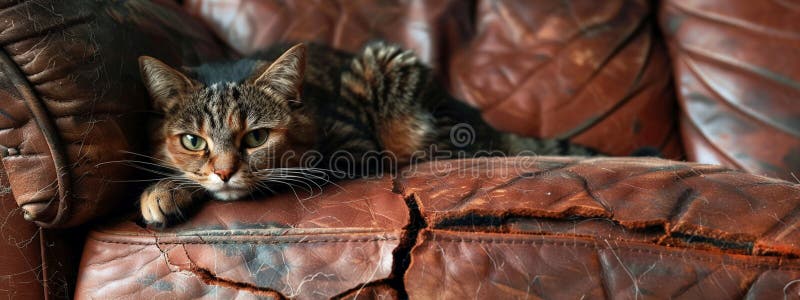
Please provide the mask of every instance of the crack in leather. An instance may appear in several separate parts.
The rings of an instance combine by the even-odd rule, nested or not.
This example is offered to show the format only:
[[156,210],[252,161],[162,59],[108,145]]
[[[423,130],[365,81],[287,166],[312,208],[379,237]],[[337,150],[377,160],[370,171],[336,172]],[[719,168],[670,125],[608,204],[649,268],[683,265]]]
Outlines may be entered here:
[[[620,221],[614,212],[613,204],[607,209],[608,215],[595,215],[574,206],[565,206],[559,215],[535,209],[517,209],[508,207],[496,213],[485,211],[469,202],[488,195],[499,188],[514,188],[504,182],[518,182],[522,177],[518,176],[511,180],[501,182],[489,187],[483,187],[479,195],[476,190],[470,191],[465,198],[461,198],[456,206],[448,205],[446,209],[436,208],[425,213],[429,223],[434,224],[433,228],[443,228],[460,227],[475,230],[506,224],[508,219],[522,217],[543,218],[554,218],[570,216],[581,218],[590,218],[603,217],[627,229],[633,229],[654,226],[661,226],[665,229],[662,236],[655,237],[668,245],[675,241],[686,242],[676,246],[702,245],[722,250],[719,245],[727,245],[726,248],[739,254],[743,248],[748,253],[760,253],[757,247],[753,246],[758,238],[746,233],[733,233],[707,227],[694,225],[685,221],[692,218],[697,206],[693,199],[706,196],[698,192],[691,181],[700,178],[705,182],[725,186],[724,190],[729,191],[746,202],[750,209],[755,209],[754,204],[763,202],[740,189],[741,182],[734,183],[714,179],[714,176],[726,176],[731,174],[731,170],[711,166],[707,168],[703,166],[693,167],[687,164],[680,164],[666,168],[658,168],[637,172],[596,185],[569,166],[582,166],[583,162],[578,159],[575,163],[553,170],[550,175],[558,177],[559,172],[567,173],[569,178],[578,178],[577,190],[560,195],[558,199],[571,198],[583,192],[596,202],[597,197],[594,193],[603,190],[610,190],[624,183],[627,178],[647,177],[652,181],[654,175],[670,174],[664,179],[675,178],[666,182],[681,188],[683,192],[672,205],[673,209],[668,214],[673,218],[647,221]],[[416,187],[405,191],[406,195],[413,193],[426,199],[428,188],[421,189]],[[407,184],[418,182],[442,181],[434,178],[420,179],[405,178]],[[764,178],[748,186],[757,187],[763,183],[776,184],[775,180]],[[586,161],[601,164],[605,161],[612,161],[616,159],[591,159]],[[773,231],[772,226],[780,225],[779,220],[774,220],[764,232]],[[791,190],[797,190],[784,182],[778,187],[787,187]],[[438,183],[426,183],[434,188]],[[791,209],[782,216],[790,216]],[[488,220],[494,220],[487,224],[480,224]],[[782,255],[794,255],[791,253],[783,253]],[[703,186],[704,191],[710,187]],[[537,178],[529,178],[535,182]]]
[[243,282],[234,281],[216,276],[210,271],[200,267],[194,266],[188,270],[200,278],[206,284],[226,287],[251,293],[255,295],[264,296],[279,299],[290,299],[279,292],[269,288],[258,286]]

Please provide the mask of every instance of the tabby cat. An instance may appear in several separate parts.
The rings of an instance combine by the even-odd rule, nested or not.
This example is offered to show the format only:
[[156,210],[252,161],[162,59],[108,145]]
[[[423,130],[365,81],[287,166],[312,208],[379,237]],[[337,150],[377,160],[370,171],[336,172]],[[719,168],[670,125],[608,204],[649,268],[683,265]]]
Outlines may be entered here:
[[[140,198],[142,217],[149,226],[160,227],[178,221],[182,210],[201,199],[235,200],[270,187],[265,182],[288,183],[327,176],[311,172],[322,170],[338,170],[348,176],[359,176],[395,170],[399,166],[430,159],[436,153],[459,153],[467,156],[480,152],[514,154],[526,149],[540,155],[595,155],[593,150],[556,140],[538,140],[497,132],[483,122],[478,111],[453,98],[434,80],[432,70],[422,64],[412,52],[381,43],[373,43],[354,55],[318,45],[277,46],[251,57],[235,61],[208,64],[179,71],[154,58],[144,56],[139,59],[141,73],[156,110],[164,114],[157,124],[153,140],[155,161],[176,173],[147,188]],[[468,129],[469,142],[455,142],[453,134],[457,128]],[[318,163],[312,168],[305,165],[304,153],[316,153]],[[351,160],[334,159],[338,154]],[[375,160],[364,160],[370,156],[379,158]],[[366,165],[364,161],[381,162]]]

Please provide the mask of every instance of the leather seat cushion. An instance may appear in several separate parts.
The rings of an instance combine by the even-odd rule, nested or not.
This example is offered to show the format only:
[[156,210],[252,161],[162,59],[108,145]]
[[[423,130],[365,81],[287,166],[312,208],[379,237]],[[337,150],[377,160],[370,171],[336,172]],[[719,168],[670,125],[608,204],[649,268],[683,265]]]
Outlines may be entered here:
[[795,229],[800,221],[800,186],[789,182],[739,172],[722,167],[653,159],[603,158],[597,159],[523,157],[440,161],[405,170],[394,180],[387,178],[350,181],[327,187],[317,197],[297,199],[291,192],[251,201],[207,203],[188,223],[163,231],[146,230],[129,221],[110,225],[91,233],[85,248],[76,296],[149,298],[157,295],[178,298],[250,297],[254,295],[277,297],[322,298],[341,296],[435,298],[472,298],[536,296],[546,298],[620,298],[651,295],[713,299],[750,297],[775,298],[800,292],[794,280],[800,276],[800,236]]

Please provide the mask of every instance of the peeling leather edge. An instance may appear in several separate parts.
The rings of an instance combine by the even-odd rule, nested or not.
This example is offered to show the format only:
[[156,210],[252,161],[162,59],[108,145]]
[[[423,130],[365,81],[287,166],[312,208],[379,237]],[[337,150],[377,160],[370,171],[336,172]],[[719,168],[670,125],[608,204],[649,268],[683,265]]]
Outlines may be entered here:
[[[607,208],[603,211],[583,207],[579,205],[569,207],[560,211],[520,209],[513,209],[499,212],[474,209],[447,211],[431,211],[423,214],[427,222],[433,225],[428,229],[441,229],[451,231],[462,231],[492,233],[508,233],[527,234],[519,232],[509,232],[503,228],[511,218],[556,219],[563,219],[572,217],[585,218],[604,218],[626,230],[640,230],[655,226],[663,228],[664,234],[652,245],[658,245],[693,250],[714,249],[726,254],[741,254],[766,257],[798,258],[798,254],[785,251],[778,253],[777,249],[768,249],[759,243],[761,238],[742,234],[734,234],[700,225],[688,226],[686,222],[678,222],[675,218],[668,220],[652,220],[648,222],[633,222],[615,219],[613,212]],[[724,166],[692,162],[682,162],[680,168],[672,171],[686,171],[689,175],[678,175],[684,179],[696,176],[734,172],[739,172]],[[533,174],[554,170],[560,170],[573,165],[584,164],[595,160],[610,161],[620,160],[627,161],[624,157],[594,157],[592,158],[581,158],[558,167],[537,171]],[[468,230],[459,230],[457,222],[474,218],[492,219],[491,223],[469,223],[462,226],[473,226]],[[742,173],[768,181],[784,183],[791,183],[784,180],[754,174]],[[394,188],[409,196],[419,191],[413,188],[407,192],[400,183]],[[714,167],[699,174],[692,168],[700,166]],[[735,247],[721,247],[715,242],[727,242],[723,239],[732,239],[728,246]],[[687,243],[676,245],[666,240],[671,238]],[[692,238],[706,239],[710,242],[691,242]],[[681,212],[685,210],[679,202],[675,209]],[[418,203],[418,207],[425,213],[422,203]],[[547,234],[554,236],[569,236],[562,234]],[[492,230],[492,226],[498,227],[500,231]],[[615,181],[604,185],[616,183]],[[673,217],[677,213],[671,213]],[[655,159],[659,161],[664,159]]]
[[[61,223],[67,214],[68,206],[66,198],[70,190],[66,187],[71,187],[71,180],[63,150],[60,136],[45,107],[18,66],[3,48],[0,52],[0,67],[8,76],[7,77],[13,84],[22,97],[28,109],[40,130],[49,148],[51,157],[52,157],[58,183],[58,204],[55,217],[51,220],[47,221],[35,220],[34,222],[39,226],[47,228],[52,227]],[[49,211],[52,203],[49,203],[47,208]]]

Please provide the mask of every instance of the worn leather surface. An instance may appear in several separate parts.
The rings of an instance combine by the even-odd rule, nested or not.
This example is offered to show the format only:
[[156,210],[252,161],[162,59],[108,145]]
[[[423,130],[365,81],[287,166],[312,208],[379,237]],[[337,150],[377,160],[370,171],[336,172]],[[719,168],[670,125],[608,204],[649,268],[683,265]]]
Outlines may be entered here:
[[4,171],[0,168],[0,213],[3,217],[0,221],[0,263],[0,293],[7,298],[20,299],[44,299],[44,289],[42,281],[42,265],[40,251],[39,228],[33,224],[24,220],[22,213],[14,200]]
[[405,286],[411,298],[512,297],[535,296],[545,298],[627,299],[641,297],[703,299],[719,299],[800,297],[794,281],[799,275],[796,257],[800,248],[794,229],[800,192],[800,185],[765,177],[746,175],[721,167],[650,160],[602,159],[578,161],[571,159],[536,159],[530,164],[514,159],[505,161],[486,161],[450,166],[445,161],[430,168],[434,171],[403,179],[404,195],[413,196],[428,227],[420,233],[405,280]]
[[399,44],[415,51],[425,62],[445,71],[451,52],[464,45],[474,24],[469,21],[472,5],[469,1],[452,0],[432,1],[416,0],[410,1],[328,0],[297,1],[275,0],[241,0],[227,1],[190,0],[185,2],[186,10],[207,22],[223,41],[242,54],[250,54],[279,42],[315,41],[353,52],[361,49],[366,42],[379,39]]
[[69,226],[81,223],[111,208],[128,206],[132,197],[122,196],[132,184],[120,184],[119,180],[130,179],[135,169],[111,162],[127,158],[124,151],[139,151],[145,147],[142,123],[146,116],[149,101],[139,79],[137,57],[142,54],[153,55],[175,64],[224,55],[222,49],[202,25],[181,11],[179,6],[167,1],[68,1],[43,0],[23,2],[0,1],[0,75],[0,150],[3,154],[2,162],[8,174],[14,198],[30,218],[42,226]]
[[674,96],[666,50],[656,33],[654,8],[649,1],[491,1],[329,1],[237,0],[233,1],[191,0],[185,3],[189,10],[205,20],[223,40],[245,55],[280,41],[316,41],[351,51],[359,50],[369,40],[382,39],[412,49],[437,70],[456,96],[479,108],[487,121],[498,129],[530,136],[564,138],[615,155],[629,155],[641,147],[659,148],[666,158],[681,158],[682,154],[677,127]]
[[800,184],[743,173],[722,167],[652,159],[602,158],[598,159],[523,157],[513,158],[438,161],[403,171],[395,181],[388,178],[345,182],[339,187],[331,186],[318,197],[299,201],[289,194],[243,202],[209,203],[187,224],[163,232],[147,231],[128,221],[93,231],[86,244],[76,297],[189,298],[249,298],[257,295],[275,298],[319,299],[339,296],[377,298],[381,295],[416,299],[493,298],[605,299],[665,297],[696,299],[775,299],[800,297],[800,259],[800,236],[795,229],[800,219]]
[[755,173],[796,181],[800,167],[800,105],[797,101],[800,95],[800,28],[797,21],[800,17],[800,5],[795,1],[750,1],[670,0],[662,2],[660,17],[661,27],[669,42],[681,107],[681,129],[689,158],[696,161],[721,164]]
[[[139,299],[158,296],[174,299],[204,298],[215,299],[250,298],[254,296],[311,298],[324,298],[348,294],[368,284],[373,285],[384,282],[392,273],[393,252],[400,242],[403,227],[408,223],[409,212],[400,195],[392,192],[392,180],[384,179],[347,182],[329,186],[324,192],[316,191],[310,195],[301,190],[299,200],[291,192],[254,201],[210,203],[186,224],[160,232],[145,230],[130,222],[94,232],[89,237],[84,254],[76,298],[112,298],[127,297]],[[369,292],[383,294],[392,292],[378,287],[371,287]]]
[[676,128],[673,97],[667,54],[661,41],[656,35],[656,21],[652,15],[654,8],[649,1],[536,1],[516,0],[512,1],[478,1],[476,17],[477,31],[468,46],[457,50],[450,65],[450,82],[455,93],[481,110],[485,119],[496,128],[529,136],[565,138],[612,155],[629,155],[644,146],[660,149],[668,158],[679,158],[681,153]]

